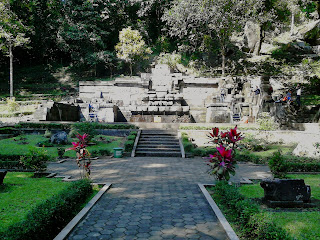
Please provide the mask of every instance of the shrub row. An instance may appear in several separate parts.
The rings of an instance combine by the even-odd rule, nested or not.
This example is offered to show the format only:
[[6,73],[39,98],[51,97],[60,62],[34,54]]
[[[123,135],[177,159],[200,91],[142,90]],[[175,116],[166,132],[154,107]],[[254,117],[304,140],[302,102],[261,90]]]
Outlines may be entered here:
[[2,127],[4,128],[0,128],[0,134],[16,134],[17,132],[17,130],[15,128],[11,127]]
[[71,124],[53,123],[37,123],[28,122],[24,123],[20,123],[15,125],[14,127],[17,128],[29,128],[46,129],[69,129],[71,128]]
[[[182,130],[211,130],[216,126],[180,126],[179,129]],[[244,131],[245,130],[257,130],[257,127],[251,126],[241,126],[237,129]],[[222,130],[231,130],[229,129],[234,128],[234,126],[220,126],[219,129]]]
[[95,129],[136,129],[138,128],[134,125],[128,124],[103,124],[87,122],[77,123],[72,124],[66,123],[68,124],[56,123],[37,123],[27,122],[23,123],[19,123],[14,126],[16,128],[26,128],[55,129],[71,129],[73,125],[76,129],[84,129],[89,127]]
[[269,217],[268,213],[260,209],[258,204],[255,203],[241,195],[237,187],[228,185],[228,183],[224,181],[219,181],[214,188],[214,198],[217,203],[227,217],[229,221],[234,222],[239,228],[240,233],[245,239],[266,240],[293,240],[293,238],[283,229],[275,225]]
[[124,151],[127,152],[131,152],[133,148],[136,136],[137,136],[137,132],[135,131],[133,131],[128,135],[127,140],[124,144]]
[[100,149],[98,150],[94,150],[90,151],[91,157],[103,156],[107,156],[111,155],[111,152],[107,149]]
[[26,219],[11,226],[5,232],[1,233],[1,238],[5,240],[21,240],[44,239],[53,239],[63,228],[79,211],[89,196],[92,192],[92,188],[88,180],[81,180],[74,182],[66,189],[59,194],[52,197],[39,205],[29,212]]
[[10,169],[23,170],[28,169],[19,161],[1,161],[0,159],[0,169]]

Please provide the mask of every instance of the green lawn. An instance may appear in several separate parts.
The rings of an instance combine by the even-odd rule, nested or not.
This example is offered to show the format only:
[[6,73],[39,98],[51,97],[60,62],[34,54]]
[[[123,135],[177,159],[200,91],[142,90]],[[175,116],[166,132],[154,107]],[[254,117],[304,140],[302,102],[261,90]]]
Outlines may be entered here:
[[[297,211],[270,212],[270,215],[273,221],[277,225],[282,227],[298,240],[320,240],[320,211],[307,211],[302,209]],[[314,199],[320,200],[320,175],[305,175],[300,174],[296,175],[288,175],[288,178],[295,179],[304,179],[306,184],[311,186],[311,199],[316,200]],[[241,186],[240,190],[241,194],[242,194],[249,198],[262,198],[264,194],[262,189],[258,183],[253,185],[245,185]]]
[[[35,146],[39,142],[49,140],[41,135],[22,135],[17,137],[6,139],[0,140],[1,154],[11,154],[22,155],[28,153],[30,146]],[[88,148],[89,152],[95,150],[104,149],[108,149],[111,153],[113,148],[118,147],[122,143],[124,139],[123,137],[103,136],[105,139],[105,141],[97,141],[97,145],[89,146]],[[49,155],[55,158],[58,157],[57,149],[58,145],[52,147],[45,147],[45,149]],[[67,151],[64,156],[67,157],[74,157],[76,156],[74,151]],[[59,147],[67,148],[72,147],[72,144],[68,145],[64,145]],[[69,138],[70,142],[77,141],[77,139],[70,139]],[[109,143],[106,143],[107,140],[115,140]],[[101,134],[96,137],[102,136]]]
[[32,179],[33,173],[28,173],[8,172],[4,180],[4,184],[0,188],[0,232],[4,231],[7,228],[11,225],[22,220],[30,210],[43,201],[50,198],[53,195],[58,193],[69,186],[70,183],[66,182],[62,182],[61,179],[33,178]]

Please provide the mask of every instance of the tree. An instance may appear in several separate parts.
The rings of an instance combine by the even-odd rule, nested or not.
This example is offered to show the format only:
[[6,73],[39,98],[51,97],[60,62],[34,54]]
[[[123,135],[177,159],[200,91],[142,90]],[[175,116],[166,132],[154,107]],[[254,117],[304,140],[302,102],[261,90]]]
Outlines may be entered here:
[[14,97],[13,96],[13,49],[18,46],[22,46],[29,42],[29,38],[25,38],[25,32],[27,29],[17,17],[10,9],[10,6],[8,2],[2,0],[0,3],[0,47],[5,53],[8,53],[10,60],[10,98]]
[[290,11],[291,15],[291,21],[290,30],[290,34],[293,35],[294,31],[295,15],[299,13],[300,9],[299,0],[280,0],[279,2],[279,6],[283,8],[287,8]]
[[276,25],[280,28],[284,23],[280,20],[278,19],[275,8],[276,8],[274,0],[245,0],[247,5],[246,11],[243,11],[244,19],[249,20],[251,20],[259,25],[260,31],[258,46],[259,47],[255,48],[254,55],[259,55],[260,53],[261,47],[263,42],[265,38],[265,32],[270,29],[271,29],[271,27]]
[[119,34],[119,42],[115,47],[115,48],[117,52],[117,57],[129,63],[131,77],[132,75],[132,66],[135,61],[139,59],[142,59],[147,58],[146,54],[151,54],[152,52],[150,48],[146,46],[145,42],[140,34],[138,30],[133,30],[129,27],[121,30]]
[[189,43],[199,47],[199,42],[207,41],[208,36],[212,39],[216,39],[219,44],[220,51],[222,58],[222,74],[225,75],[226,53],[227,47],[230,42],[230,38],[233,32],[241,28],[241,10],[243,6],[243,1],[229,0],[175,0],[171,8],[165,12],[163,19],[167,22],[169,34],[180,38],[181,39],[188,39]]

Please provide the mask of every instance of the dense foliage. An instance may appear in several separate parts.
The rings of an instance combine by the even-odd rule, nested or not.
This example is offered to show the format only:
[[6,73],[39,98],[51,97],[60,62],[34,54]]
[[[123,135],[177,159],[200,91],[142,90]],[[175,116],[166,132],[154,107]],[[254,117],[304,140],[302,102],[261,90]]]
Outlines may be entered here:
[[[11,46],[11,55],[15,56],[14,61],[15,69],[23,66],[32,67],[39,65],[45,65],[48,73],[44,76],[33,76],[35,82],[53,78],[52,73],[57,66],[68,66],[67,70],[76,75],[75,79],[86,77],[105,77],[121,74],[146,70],[137,65],[136,68],[131,69],[132,60],[139,55],[144,57],[151,52],[150,47],[154,54],[178,52],[182,57],[180,62],[184,64],[192,63],[207,67],[217,67],[222,66],[222,73],[229,71],[237,65],[242,55],[247,53],[242,48],[238,48],[232,39],[235,33],[244,31],[245,25],[248,21],[257,23],[260,30],[259,44],[255,49],[255,54],[259,54],[262,42],[266,40],[267,35],[275,31],[286,31],[296,24],[307,18],[318,19],[319,5],[317,1],[307,0],[296,1],[280,0],[243,0],[239,1],[231,0],[152,0],[148,1],[136,0],[67,0],[63,1],[47,0],[32,0],[26,1],[0,0],[0,46],[4,50],[0,55],[0,76],[6,79],[9,74],[9,62],[7,58]],[[119,50],[117,55],[115,46],[121,46],[121,40],[118,34],[124,29],[133,29],[141,42],[148,51],[144,53],[140,51],[130,57]],[[25,76],[19,76],[18,81],[27,81]],[[129,66],[125,62],[130,62]]]
[[280,240],[288,240],[293,239],[285,230],[275,225],[269,217],[268,213],[260,209],[259,205],[241,195],[237,187],[228,185],[228,183],[224,181],[219,181],[213,189],[214,191],[213,197],[214,199],[227,217],[228,221],[230,221],[236,224],[241,234],[244,239],[259,239],[264,240],[269,239]]

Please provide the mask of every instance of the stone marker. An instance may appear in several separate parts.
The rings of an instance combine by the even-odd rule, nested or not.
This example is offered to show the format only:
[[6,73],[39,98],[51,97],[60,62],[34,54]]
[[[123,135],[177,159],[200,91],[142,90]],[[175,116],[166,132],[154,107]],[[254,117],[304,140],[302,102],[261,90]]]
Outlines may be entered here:
[[264,190],[264,201],[269,205],[273,207],[278,206],[288,207],[297,206],[303,206],[304,203],[310,203],[311,191],[311,187],[305,184],[303,179],[276,179],[274,180],[268,179],[261,181],[260,185]]
[[62,145],[68,144],[68,142],[67,133],[63,131],[61,131],[57,133],[51,136],[53,137],[50,138],[50,142],[54,144],[64,144]]
[[7,170],[0,170],[0,185],[4,184],[3,183],[3,181],[7,173]]

